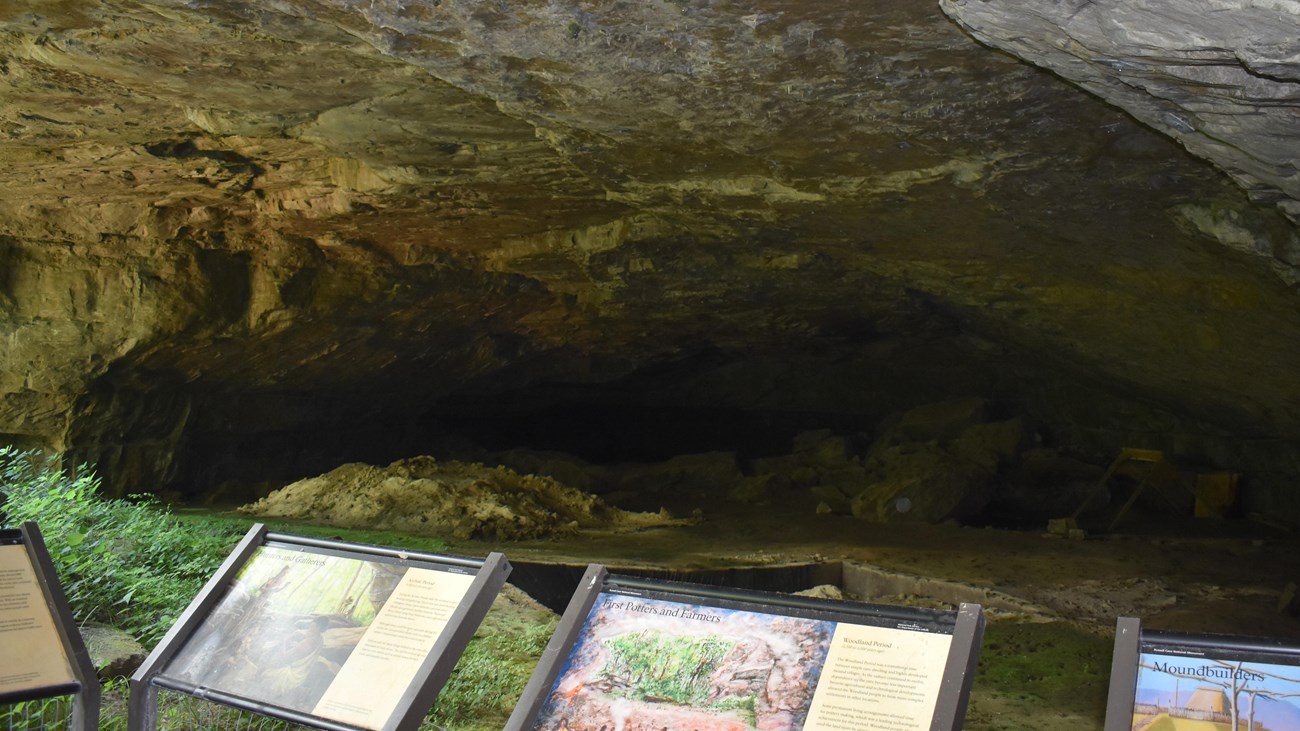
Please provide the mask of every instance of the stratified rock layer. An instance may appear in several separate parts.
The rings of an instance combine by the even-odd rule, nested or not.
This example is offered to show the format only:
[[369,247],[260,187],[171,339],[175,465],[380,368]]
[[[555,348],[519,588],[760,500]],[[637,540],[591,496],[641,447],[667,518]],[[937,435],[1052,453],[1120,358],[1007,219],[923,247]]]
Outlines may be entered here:
[[[1276,201],[1293,221],[1300,221],[1300,123],[1296,117],[1300,97],[1300,3],[1288,0],[1072,0],[1065,2],[990,0],[941,0],[942,8],[977,38],[1059,74],[1120,107],[1222,168],[1259,200]],[[1294,266],[1298,251],[1283,255]]]

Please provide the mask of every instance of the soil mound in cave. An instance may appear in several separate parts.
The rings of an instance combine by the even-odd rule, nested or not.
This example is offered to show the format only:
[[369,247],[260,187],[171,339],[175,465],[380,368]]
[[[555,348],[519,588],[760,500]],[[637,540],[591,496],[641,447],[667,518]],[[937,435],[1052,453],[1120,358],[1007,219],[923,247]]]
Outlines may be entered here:
[[458,539],[521,540],[555,537],[583,530],[634,530],[652,526],[679,523],[666,513],[635,513],[612,508],[597,497],[566,486],[553,478],[519,473],[504,467],[457,461],[441,461],[425,456],[396,461],[385,467],[350,462],[322,475],[295,482],[253,503],[238,508],[241,514],[265,518],[305,519],[341,527],[379,529],[452,536]]

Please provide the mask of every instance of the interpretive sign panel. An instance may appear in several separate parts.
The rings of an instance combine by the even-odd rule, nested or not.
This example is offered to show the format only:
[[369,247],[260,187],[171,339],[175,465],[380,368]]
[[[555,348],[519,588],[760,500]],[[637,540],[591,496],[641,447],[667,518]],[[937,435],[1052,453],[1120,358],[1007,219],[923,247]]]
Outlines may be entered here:
[[98,725],[100,689],[95,669],[72,617],[37,524],[29,521],[16,530],[0,530],[0,705],[35,699],[72,695],[70,728],[93,729]]
[[[509,566],[498,553],[480,561],[267,533],[231,573],[229,582],[198,598],[191,609],[199,618],[150,669],[140,681],[296,722],[325,728],[396,729],[410,715],[416,725],[436,697],[437,687],[419,694],[433,679],[439,688],[506,578]],[[411,702],[420,694],[428,700],[420,709]],[[438,679],[430,673],[441,667]]]
[[77,687],[72,668],[57,631],[53,615],[40,588],[25,546],[18,531],[12,531],[13,538],[0,537],[0,699],[40,689],[54,689],[53,694],[65,693]]
[[[1120,672],[1121,689],[1112,684],[1106,731],[1207,731],[1241,729],[1248,731],[1300,731],[1300,646],[1291,646],[1276,640],[1204,634],[1197,635],[1137,629],[1137,642],[1116,640],[1116,661],[1132,665],[1132,673]],[[1129,627],[1134,629],[1136,620],[1129,620]],[[1111,705],[1117,706],[1112,720]]]
[[[895,608],[608,576],[601,567],[591,567],[572,603],[506,728],[513,731],[568,731],[691,729],[695,731],[845,731],[849,730],[910,731],[959,727],[982,624],[980,608],[967,604],[960,632],[957,612]],[[934,726],[937,716],[954,716],[946,725]],[[947,712],[938,712],[943,695]],[[959,667],[947,672],[954,657]]]

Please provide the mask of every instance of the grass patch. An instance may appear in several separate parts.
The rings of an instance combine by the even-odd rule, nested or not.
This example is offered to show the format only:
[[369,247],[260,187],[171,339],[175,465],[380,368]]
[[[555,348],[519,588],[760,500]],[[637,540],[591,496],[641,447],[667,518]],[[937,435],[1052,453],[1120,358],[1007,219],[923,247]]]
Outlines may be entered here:
[[406,550],[434,553],[447,552],[448,543],[439,537],[393,531],[337,527],[300,521],[251,518],[230,513],[215,513],[201,509],[181,508],[173,512],[177,521],[196,530],[233,531],[241,535],[256,523],[265,524],[269,531],[321,539],[337,540],[352,543],[386,546],[399,546]]
[[435,728],[459,731],[498,731],[504,727],[558,622],[558,616],[534,603],[514,587],[507,586],[498,597],[452,674],[422,729]]
[[1086,716],[1094,715],[1106,706],[1113,640],[1057,622],[1032,623],[992,622],[986,626],[976,678],[977,685],[1012,696],[1031,695],[1046,702],[1051,707]]

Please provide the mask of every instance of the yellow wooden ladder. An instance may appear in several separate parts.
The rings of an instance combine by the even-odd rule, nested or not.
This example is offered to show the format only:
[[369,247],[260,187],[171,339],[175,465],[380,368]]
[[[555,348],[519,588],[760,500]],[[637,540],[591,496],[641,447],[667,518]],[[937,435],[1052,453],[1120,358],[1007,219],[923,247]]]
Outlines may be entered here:
[[[1087,506],[1099,493],[1105,489],[1109,480],[1116,471],[1130,463],[1134,463],[1147,466],[1146,471],[1127,499],[1114,516],[1106,528],[1106,532],[1112,532],[1144,491],[1150,484],[1173,482],[1177,476],[1177,467],[1166,461],[1162,451],[1132,448],[1124,448],[1101,477],[1085,499],[1070,517],[1076,522]],[[1162,489],[1157,491],[1171,503],[1177,511],[1182,512],[1182,508],[1175,503]]]

